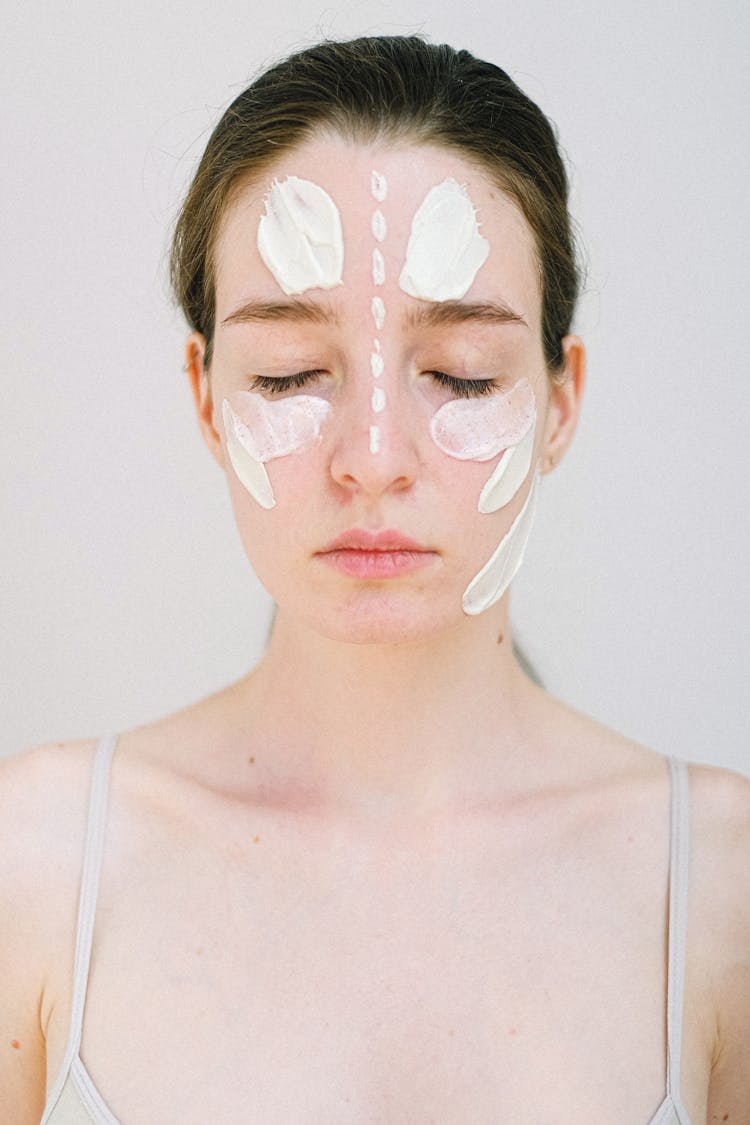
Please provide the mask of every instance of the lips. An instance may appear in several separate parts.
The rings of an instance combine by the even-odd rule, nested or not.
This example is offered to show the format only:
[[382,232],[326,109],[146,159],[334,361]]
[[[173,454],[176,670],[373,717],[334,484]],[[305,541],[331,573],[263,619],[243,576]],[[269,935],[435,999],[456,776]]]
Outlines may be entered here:
[[395,530],[385,530],[374,532],[363,529],[350,529],[330,542],[318,555],[322,561],[350,577],[376,579],[393,578],[424,567],[436,558],[436,552]]
[[393,530],[386,530],[374,532],[363,529],[352,529],[345,532],[329,543],[320,553],[324,554],[332,551],[349,550],[357,550],[371,552],[403,551],[432,553],[425,547],[400,532]]

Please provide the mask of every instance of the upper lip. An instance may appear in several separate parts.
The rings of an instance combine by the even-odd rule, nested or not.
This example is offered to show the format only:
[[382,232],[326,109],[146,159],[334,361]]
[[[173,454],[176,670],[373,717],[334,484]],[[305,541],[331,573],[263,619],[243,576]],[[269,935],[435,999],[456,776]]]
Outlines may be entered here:
[[326,545],[319,554],[342,550],[381,551],[401,551],[428,552],[428,548],[396,530],[387,529],[375,532],[364,529],[353,528],[343,533]]

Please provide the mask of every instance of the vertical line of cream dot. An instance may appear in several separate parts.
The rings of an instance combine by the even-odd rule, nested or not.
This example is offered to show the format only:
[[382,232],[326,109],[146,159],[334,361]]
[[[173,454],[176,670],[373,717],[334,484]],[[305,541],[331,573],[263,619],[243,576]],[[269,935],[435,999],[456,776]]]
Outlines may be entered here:
[[[374,454],[379,453],[381,437],[377,417],[385,409],[386,401],[384,389],[378,383],[384,369],[384,363],[380,338],[376,336],[373,341],[373,347],[370,357],[370,364],[373,381],[371,404],[374,420],[369,429],[370,439],[370,452]],[[372,272],[373,284],[376,289],[384,285],[385,279],[385,262],[381,247],[386,237],[387,227],[385,216],[379,206],[373,212],[371,220],[371,230],[376,243],[372,251]],[[383,203],[387,196],[387,182],[384,176],[374,170],[371,175],[371,193],[377,204]],[[371,311],[376,331],[382,331],[385,319],[385,305],[383,299],[376,293],[371,300]]]

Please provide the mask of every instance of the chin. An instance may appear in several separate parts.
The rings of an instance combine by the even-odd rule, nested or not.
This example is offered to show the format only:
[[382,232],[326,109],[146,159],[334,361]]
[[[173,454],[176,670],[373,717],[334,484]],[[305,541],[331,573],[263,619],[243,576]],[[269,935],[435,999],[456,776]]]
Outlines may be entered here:
[[430,600],[424,591],[420,597],[389,594],[379,591],[360,591],[335,605],[324,607],[307,605],[305,611],[299,615],[311,629],[332,641],[360,645],[406,644],[430,642],[466,620],[458,597],[453,612],[448,605],[436,604],[435,599]]

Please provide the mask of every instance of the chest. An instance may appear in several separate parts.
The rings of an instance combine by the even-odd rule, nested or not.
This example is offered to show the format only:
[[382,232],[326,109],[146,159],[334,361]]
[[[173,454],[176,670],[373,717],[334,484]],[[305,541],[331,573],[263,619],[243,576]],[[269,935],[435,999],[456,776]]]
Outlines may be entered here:
[[84,1024],[82,1057],[103,1096],[125,1125],[157,1120],[244,1122],[497,1122],[627,1122],[645,1125],[665,1094],[665,864],[642,855],[613,878],[601,856],[508,839],[433,841],[427,846],[360,848],[341,838],[303,848],[293,832],[274,839],[271,823],[260,829],[255,847],[213,852],[197,847],[138,866],[139,880],[130,879],[112,855],[109,883],[105,866]]

